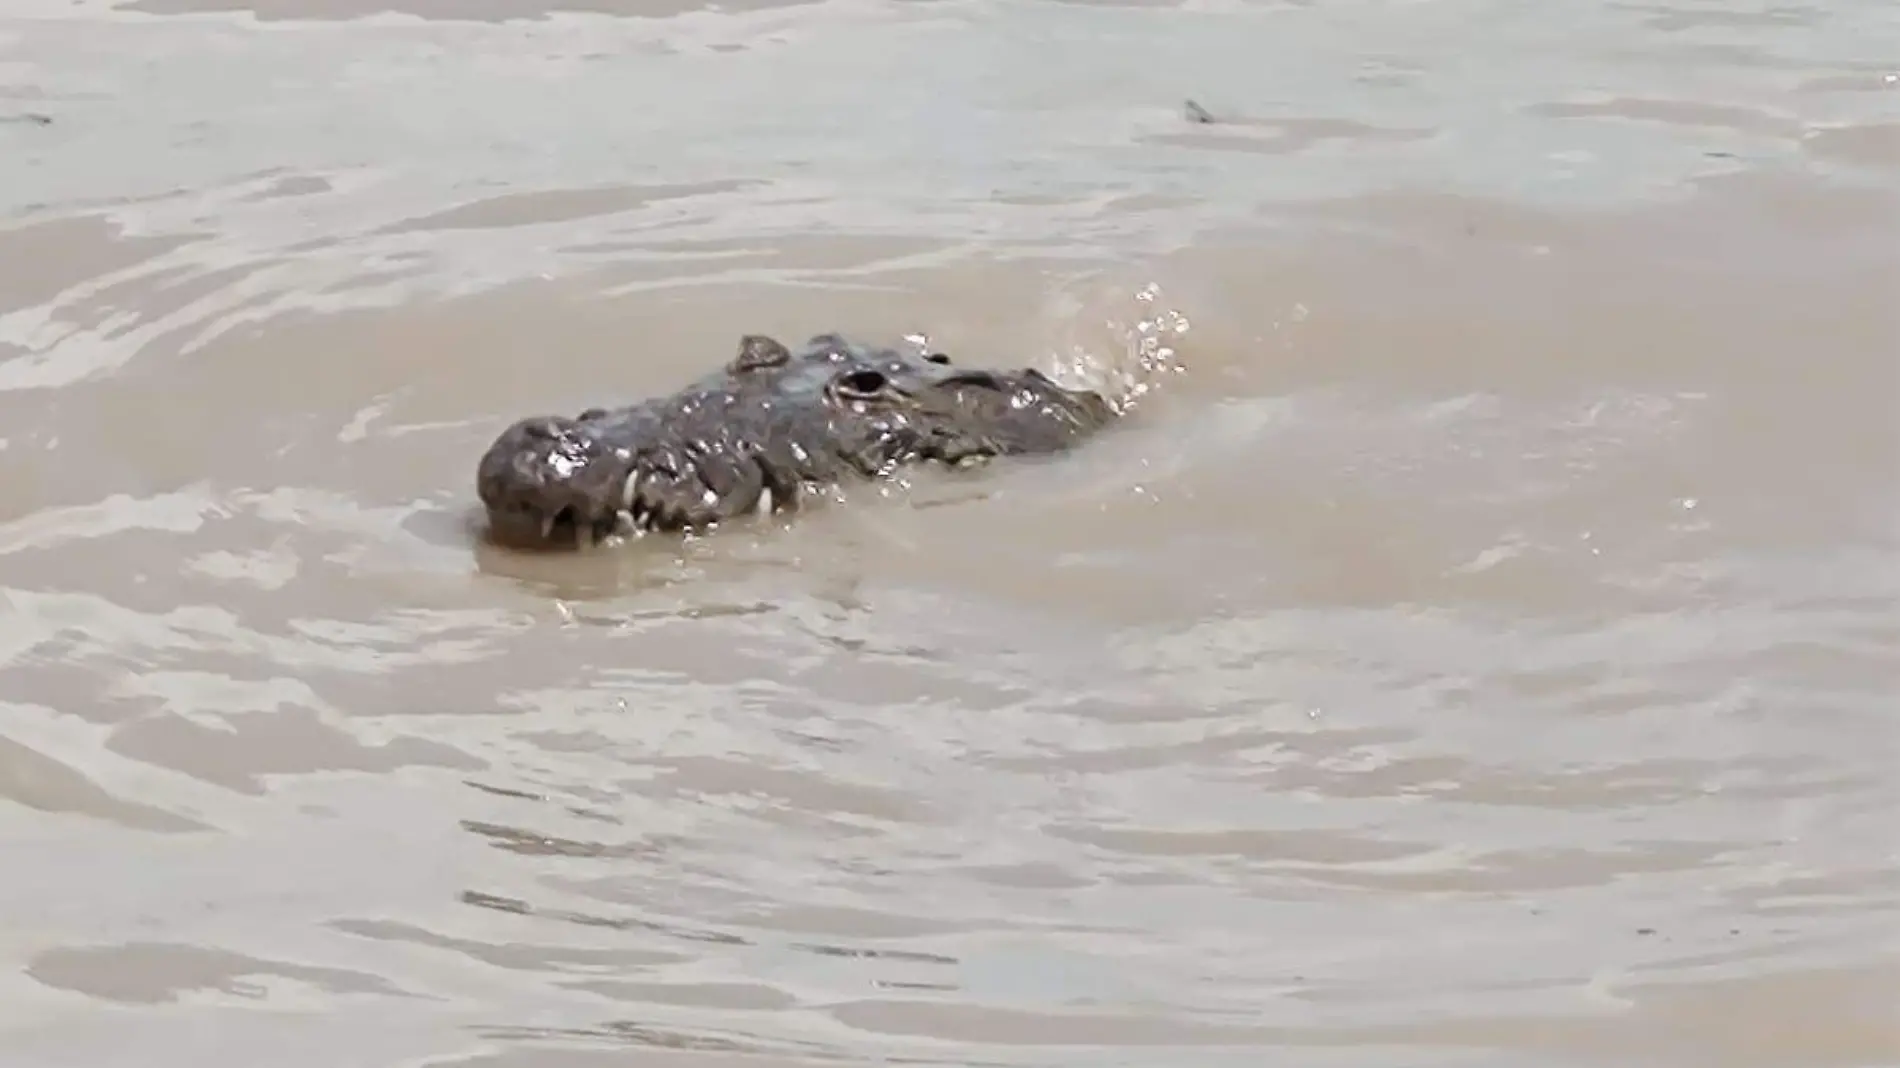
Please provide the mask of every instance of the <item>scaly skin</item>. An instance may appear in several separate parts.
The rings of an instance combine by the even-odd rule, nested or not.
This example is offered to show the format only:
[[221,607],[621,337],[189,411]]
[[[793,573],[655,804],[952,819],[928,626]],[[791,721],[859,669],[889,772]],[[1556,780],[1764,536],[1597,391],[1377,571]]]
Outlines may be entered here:
[[849,479],[878,480],[909,464],[932,463],[959,466],[1001,455],[1051,453],[1066,449],[1113,422],[1116,412],[1095,392],[1066,390],[1035,370],[978,370],[953,367],[947,356],[865,346],[831,333],[814,337],[795,353],[770,337],[747,335],[726,367],[673,394],[616,409],[590,409],[577,417],[539,416],[519,420],[501,433],[478,464],[477,485],[494,541],[524,548],[573,549],[617,533],[698,532],[743,515],[794,511],[808,496]]

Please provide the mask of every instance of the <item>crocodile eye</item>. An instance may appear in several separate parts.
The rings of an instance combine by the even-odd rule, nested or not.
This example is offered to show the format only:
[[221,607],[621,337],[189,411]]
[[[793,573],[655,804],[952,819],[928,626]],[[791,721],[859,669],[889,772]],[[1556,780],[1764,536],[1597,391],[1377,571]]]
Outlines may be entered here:
[[886,391],[890,383],[886,375],[875,369],[865,368],[850,371],[838,376],[834,381],[834,389],[842,396],[857,399],[870,398]]
[[943,353],[937,352],[933,352],[928,354],[924,357],[926,361],[936,364],[947,365],[951,363],[949,356]]

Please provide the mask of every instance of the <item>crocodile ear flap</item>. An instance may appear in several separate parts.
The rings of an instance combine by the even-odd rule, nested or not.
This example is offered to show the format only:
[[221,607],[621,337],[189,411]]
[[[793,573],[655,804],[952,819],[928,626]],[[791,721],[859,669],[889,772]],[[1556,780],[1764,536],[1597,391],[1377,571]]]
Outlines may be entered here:
[[781,366],[790,361],[790,352],[784,345],[771,337],[760,335],[746,335],[741,340],[738,353],[729,365],[729,369],[734,372],[744,372]]

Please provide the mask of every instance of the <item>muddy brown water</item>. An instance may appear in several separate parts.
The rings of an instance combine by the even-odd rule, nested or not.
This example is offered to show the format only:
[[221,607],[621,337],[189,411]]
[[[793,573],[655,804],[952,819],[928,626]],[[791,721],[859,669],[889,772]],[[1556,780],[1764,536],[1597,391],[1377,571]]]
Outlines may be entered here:
[[[0,354],[0,1063],[8,1068],[920,1064],[1042,1066],[1876,1066],[1900,1064],[1900,21],[1892,3],[1098,3],[834,0],[812,5],[260,0],[26,1],[0,23]],[[889,340],[914,331],[970,362],[1013,361],[1145,393],[1128,423],[1076,455],[863,497],[790,523],[552,560],[485,548],[473,514],[473,461],[505,421],[669,390],[758,330],[794,339],[833,328]]]

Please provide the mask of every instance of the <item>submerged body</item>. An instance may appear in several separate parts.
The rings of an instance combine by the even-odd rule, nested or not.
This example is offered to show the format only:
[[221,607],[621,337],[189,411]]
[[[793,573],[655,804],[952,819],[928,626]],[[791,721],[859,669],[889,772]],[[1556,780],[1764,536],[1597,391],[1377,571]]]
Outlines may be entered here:
[[617,409],[590,409],[576,417],[540,416],[519,420],[501,433],[478,464],[477,486],[494,540],[521,547],[575,548],[617,533],[702,530],[739,516],[793,510],[810,494],[849,479],[876,479],[907,465],[932,462],[955,466],[1000,455],[1060,452],[1112,422],[1116,413],[1098,393],[1065,389],[1035,370],[979,370],[954,367],[946,356],[859,345],[833,333],[816,336],[795,352],[770,337],[747,336],[724,368],[673,394]]

